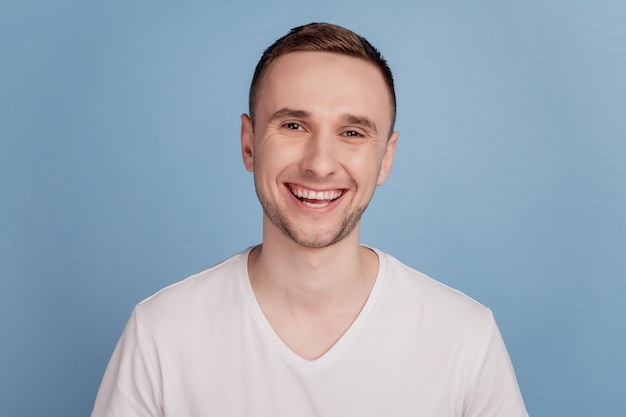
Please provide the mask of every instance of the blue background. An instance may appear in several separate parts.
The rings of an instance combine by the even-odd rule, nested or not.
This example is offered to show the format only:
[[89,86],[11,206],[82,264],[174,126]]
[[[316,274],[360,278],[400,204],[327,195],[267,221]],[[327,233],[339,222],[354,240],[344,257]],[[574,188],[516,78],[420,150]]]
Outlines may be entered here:
[[626,416],[626,186],[626,3],[622,1],[379,1],[256,2],[27,0],[2,2],[0,16],[0,416],[88,416],[105,366],[133,305],[164,286],[200,270],[260,240],[261,211],[239,153],[239,115],[246,110],[247,90],[254,66],[263,49],[293,26],[321,19],[341,24],[362,34],[383,51],[396,75],[400,143],[394,169],[386,185],[379,189],[363,220],[362,241],[394,254],[399,259],[493,308],[511,356],[531,416]]

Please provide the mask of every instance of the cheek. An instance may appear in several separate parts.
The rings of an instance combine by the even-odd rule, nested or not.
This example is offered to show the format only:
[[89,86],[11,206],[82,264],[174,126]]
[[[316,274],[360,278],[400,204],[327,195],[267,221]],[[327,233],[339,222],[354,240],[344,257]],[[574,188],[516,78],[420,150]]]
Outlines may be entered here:
[[295,157],[295,153],[291,147],[274,143],[263,143],[256,147],[255,151],[254,168],[255,173],[259,175],[276,175],[282,171],[294,161]]
[[357,182],[360,181],[364,183],[360,186],[364,186],[370,182],[374,185],[378,178],[380,163],[380,159],[377,155],[367,154],[356,154],[351,157],[347,164],[347,166],[351,175]]
[[351,165],[346,168],[348,175],[355,183],[358,188],[368,193],[375,188],[378,181],[379,163],[373,158],[354,158]]

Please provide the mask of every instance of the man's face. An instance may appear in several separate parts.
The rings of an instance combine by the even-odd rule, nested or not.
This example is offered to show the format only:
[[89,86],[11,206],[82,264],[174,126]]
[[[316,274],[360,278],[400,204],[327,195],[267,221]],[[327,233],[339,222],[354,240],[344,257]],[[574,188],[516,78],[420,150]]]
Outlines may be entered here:
[[242,153],[246,168],[254,174],[256,191],[264,211],[264,227],[277,228],[294,241],[306,247],[318,248],[330,246],[356,231],[362,214],[369,202],[377,185],[382,185],[390,172],[396,145],[397,133],[389,134],[391,127],[391,102],[387,87],[379,70],[372,64],[360,59],[337,54],[318,52],[297,52],[284,55],[272,63],[262,82],[256,105],[254,127],[247,116],[242,116]]

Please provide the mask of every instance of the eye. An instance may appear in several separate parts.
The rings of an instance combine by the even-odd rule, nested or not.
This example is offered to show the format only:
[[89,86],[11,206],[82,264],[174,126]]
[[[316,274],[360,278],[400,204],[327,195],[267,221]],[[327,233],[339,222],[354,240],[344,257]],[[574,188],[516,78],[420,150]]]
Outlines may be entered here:
[[303,130],[303,128],[300,124],[293,122],[288,122],[290,123],[285,123],[283,126],[291,130]]
[[357,138],[362,136],[364,135],[359,132],[354,130],[344,131],[343,134],[344,136]]

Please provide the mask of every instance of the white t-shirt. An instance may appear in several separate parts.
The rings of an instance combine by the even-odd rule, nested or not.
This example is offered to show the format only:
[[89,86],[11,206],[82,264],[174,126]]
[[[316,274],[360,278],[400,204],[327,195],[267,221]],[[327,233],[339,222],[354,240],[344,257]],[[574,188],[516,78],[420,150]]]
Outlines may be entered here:
[[171,417],[374,417],[412,416],[437,417],[520,417],[527,416],[508,355],[490,310],[457,291],[449,288],[402,264],[390,256],[376,250],[379,260],[379,272],[368,300],[354,323],[328,352],[316,360],[304,360],[287,347],[273,330],[257,303],[247,273],[248,250],[209,269],[164,289],[136,306],[112,356],[97,396],[92,417],[166,416]]

